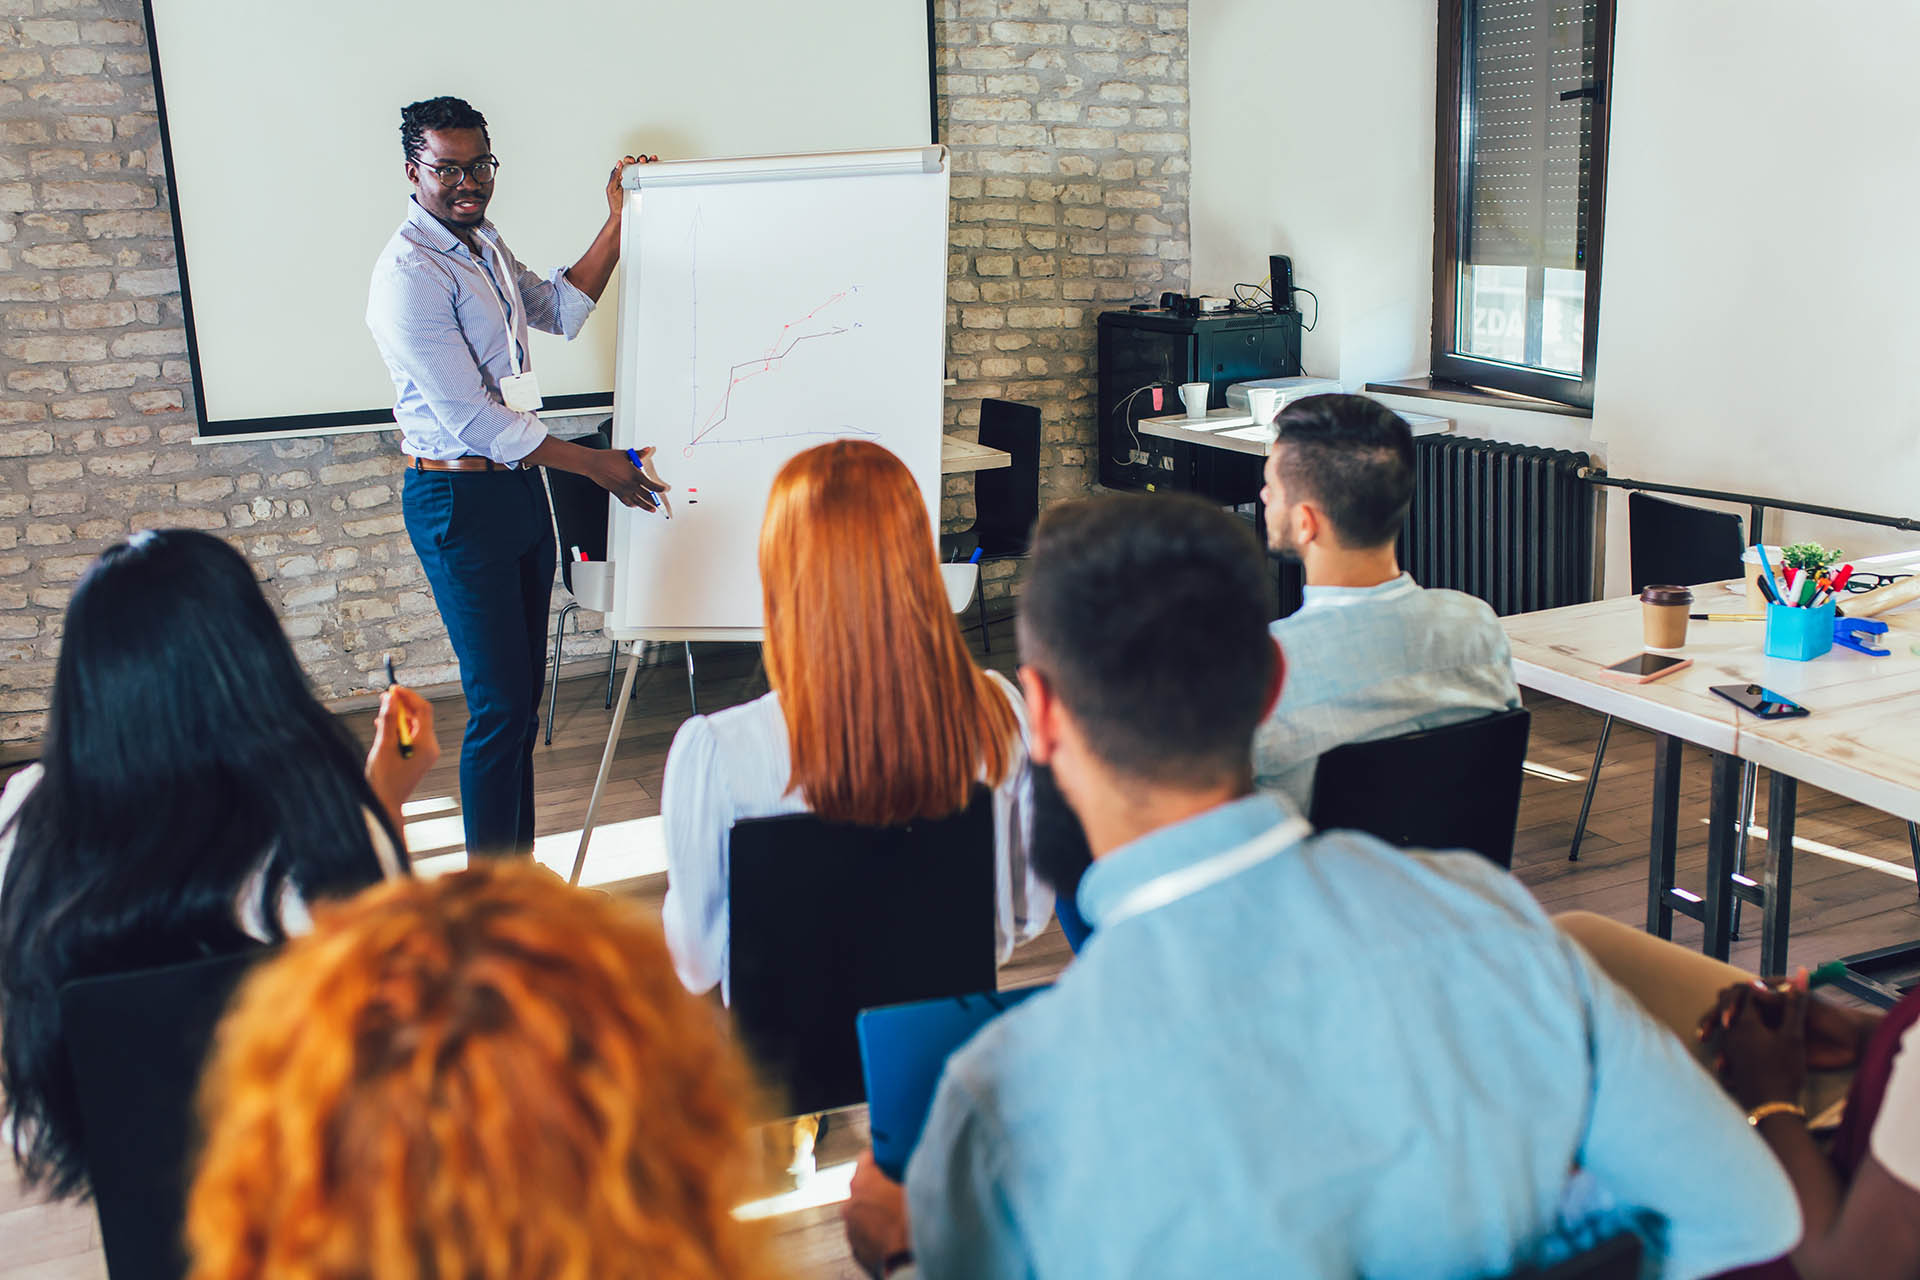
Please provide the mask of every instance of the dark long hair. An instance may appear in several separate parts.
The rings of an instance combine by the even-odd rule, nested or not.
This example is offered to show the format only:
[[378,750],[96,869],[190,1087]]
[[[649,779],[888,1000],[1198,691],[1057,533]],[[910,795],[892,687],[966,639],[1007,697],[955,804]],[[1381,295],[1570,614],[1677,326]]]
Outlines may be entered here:
[[0,1082],[13,1123],[14,1157],[27,1181],[65,1197],[85,1190],[78,1112],[67,1070],[57,994],[74,979],[165,964],[248,946],[235,912],[239,894],[257,872],[257,913],[277,940],[280,896],[289,885],[306,899],[351,893],[382,877],[365,816],[369,813],[402,848],[367,782],[353,740],[316,699],[246,560],[226,542],[202,532],[171,530],[140,534],[103,554],[80,581],[68,607],[42,761],[44,774],[12,823],[15,845],[0,888]]

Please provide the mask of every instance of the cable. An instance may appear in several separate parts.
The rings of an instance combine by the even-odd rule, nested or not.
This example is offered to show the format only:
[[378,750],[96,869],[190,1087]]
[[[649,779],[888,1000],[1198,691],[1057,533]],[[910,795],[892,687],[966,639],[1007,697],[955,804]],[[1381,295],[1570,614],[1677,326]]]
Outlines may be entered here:
[[1315,305],[1313,323],[1305,325],[1303,331],[1310,332],[1317,325],[1318,313],[1320,305],[1316,294],[1309,289],[1297,285],[1293,287],[1293,292],[1304,293],[1313,298]]
[[[1135,451],[1144,451],[1140,438],[1126,411],[1131,402],[1140,395],[1166,385],[1160,382],[1151,382],[1137,388],[1123,397],[1116,405],[1112,413],[1122,421],[1133,441]],[[1109,459],[1116,465],[1125,466],[1135,465],[1134,459],[1130,455],[1124,459],[1115,457]]]

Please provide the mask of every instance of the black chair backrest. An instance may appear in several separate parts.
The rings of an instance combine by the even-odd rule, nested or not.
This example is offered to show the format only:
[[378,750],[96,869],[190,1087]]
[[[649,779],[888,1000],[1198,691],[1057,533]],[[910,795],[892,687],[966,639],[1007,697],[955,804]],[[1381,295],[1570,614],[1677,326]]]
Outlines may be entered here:
[[1011,466],[975,472],[976,533],[987,556],[1026,554],[1039,513],[1039,454],[1041,431],[1041,411],[1038,407],[994,399],[982,400],[978,442],[1012,454]]
[[1510,868],[1531,715],[1521,708],[1491,714],[1446,727],[1343,745],[1325,753],[1318,762],[1309,817],[1316,828],[1362,830],[1401,847],[1475,850],[1504,868]]
[[196,1094],[217,1024],[242,977],[269,951],[261,948],[165,967],[80,980],[64,985],[59,995],[62,1026],[82,1122],[88,1178],[98,1211],[111,1280],[177,1280],[188,1271],[181,1236],[197,1141]]
[[1691,506],[1640,492],[1629,494],[1630,575],[1633,592],[1653,584],[1690,585],[1742,578],[1745,546],[1742,518],[1737,514]]
[[854,1019],[861,1009],[940,996],[968,994],[995,988],[995,845],[992,793],[980,785],[966,809],[952,817],[881,828],[827,822],[808,814],[742,821],[731,828],[729,878],[731,1007],[747,1054],[789,1115],[828,1110],[866,1100]]
[[[578,546],[591,560],[600,561],[607,559],[609,532],[609,494],[604,488],[586,477],[548,467],[546,474],[552,500],[563,582],[571,592],[572,548]],[[583,447],[597,449],[610,449],[610,420],[595,431],[570,441]]]
[[1643,1249],[1641,1239],[1628,1232],[1613,1237],[1575,1257],[1545,1269],[1524,1269],[1513,1273],[1505,1280],[1639,1280]]

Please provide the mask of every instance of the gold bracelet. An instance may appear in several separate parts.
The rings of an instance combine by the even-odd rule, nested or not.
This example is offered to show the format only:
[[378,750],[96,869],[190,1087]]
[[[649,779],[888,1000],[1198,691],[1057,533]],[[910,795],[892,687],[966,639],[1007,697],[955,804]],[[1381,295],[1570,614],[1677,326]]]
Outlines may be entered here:
[[1750,1126],[1757,1127],[1765,1120],[1775,1115],[1788,1114],[1804,1120],[1806,1115],[1805,1108],[1796,1102],[1784,1101],[1775,1101],[1758,1105],[1747,1114],[1747,1121]]

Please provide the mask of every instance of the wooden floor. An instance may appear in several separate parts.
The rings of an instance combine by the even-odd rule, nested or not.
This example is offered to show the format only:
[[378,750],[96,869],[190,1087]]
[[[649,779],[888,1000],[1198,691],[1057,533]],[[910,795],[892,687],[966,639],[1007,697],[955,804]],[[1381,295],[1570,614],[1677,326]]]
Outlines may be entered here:
[[[1649,735],[1621,724],[1613,732],[1580,863],[1564,857],[1601,722],[1595,714],[1551,698],[1528,696],[1535,715],[1513,867],[1550,911],[1584,909],[1643,924],[1653,746]],[[1803,784],[1798,815],[1791,963],[1804,964],[1920,937],[1920,911],[1904,823]],[[658,911],[666,878],[657,871],[657,825],[641,821],[657,814],[666,751],[689,706],[686,670],[670,652],[672,664],[643,670],[623,735],[585,874]],[[604,677],[585,676],[562,682],[554,742],[539,753],[539,856],[551,865],[569,865],[609,723]],[[91,1208],[42,1204],[16,1187],[8,1164],[0,1160],[0,1280],[95,1280],[105,1274]],[[408,843],[424,869],[461,862],[455,767],[464,709],[458,697],[436,704],[445,755],[409,807]],[[790,1275],[813,1280],[858,1276],[844,1248],[834,1203],[795,1207],[769,1218]],[[757,695],[766,688],[753,651],[737,646],[698,646],[695,682],[702,709],[716,709]],[[1698,890],[1704,870],[1708,776],[1703,756],[1689,758],[1681,800],[1680,882]],[[838,1118],[821,1148],[821,1172],[811,1199],[829,1199],[864,1140],[864,1115],[857,1111]],[[1002,971],[1002,986],[1024,985],[1051,977],[1069,958],[1057,929],[1048,929]],[[1011,627],[994,626],[990,665],[1007,672],[1013,667]],[[1757,918],[1735,944],[1735,963],[1757,964]],[[1681,919],[1676,938],[1697,945],[1699,926]],[[353,725],[365,738],[371,717],[359,715]]]

